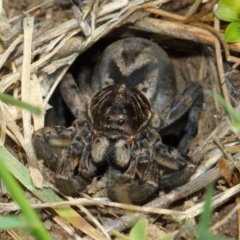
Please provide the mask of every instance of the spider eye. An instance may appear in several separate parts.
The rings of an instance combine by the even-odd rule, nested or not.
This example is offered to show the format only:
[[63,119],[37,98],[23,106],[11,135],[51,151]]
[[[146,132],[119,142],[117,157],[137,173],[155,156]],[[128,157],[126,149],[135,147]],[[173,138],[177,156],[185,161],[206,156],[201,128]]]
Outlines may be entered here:
[[112,124],[112,120],[110,116],[109,115],[106,119],[106,123],[108,124]]
[[118,125],[121,126],[125,123],[125,120],[123,119],[119,119],[118,121]]

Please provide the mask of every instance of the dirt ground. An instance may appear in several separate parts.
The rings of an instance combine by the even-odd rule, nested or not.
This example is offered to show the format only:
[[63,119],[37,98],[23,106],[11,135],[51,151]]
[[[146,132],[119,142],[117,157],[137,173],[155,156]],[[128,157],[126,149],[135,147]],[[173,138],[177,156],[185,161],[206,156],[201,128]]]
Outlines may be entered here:
[[[175,38],[170,36],[165,36],[155,33],[147,32],[131,27],[122,24],[121,27],[114,29],[104,36],[83,53],[70,67],[70,71],[75,75],[78,70],[78,65],[84,61],[94,65],[93,58],[96,58],[108,44],[120,38],[131,36],[135,36],[144,37],[152,40],[159,44],[166,50],[170,57],[174,66],[177,80],[177,87],[180,93],[190,81],[194,81],[200,84],[204,90],[204,102],[199,121],[198,132],[191,144],[188,155],[192,155],[195,162],[200,165],[199,159],[205,159],[207,154],[216,144],[211,143],[204,154],[193,154],[199,147],[204,145],[209,136],[220,124],[226,114],[216,101],[205,91],[209,90],[213,90],[221,93],[221,86],[219,79],[214,47],[209,44],[203,44],[199,42]],[[193,229],[199,221],[199,216],[194,217],[181,224],[177,223],[162,215],[149,214],[147,217],[149,221],[148,234],[148,239],[155,239],[163,234],[178,231],[175,239],[196,239],[196,237],[185,225],[190,225]],[[70,1],[56,0],[53,5],[51,3],[48,8],[42,7],[30,13],[35,17],[35,23],[44,23],[48,21],[50,25],[55,26],[68,20],[73,18]],[[90,239],[77,229],[75,233],[69,233],[53,219],[54,214],[46,209],[38,211],[46,228],[53,239],[63,240],[78,239],[77,234],[85,239]],[[25,12],[40,1],[30,0],[11,1],[4,1],[4,7],[7,17],[13,26],[17,21],[22,21]],[[224,62],[224,66],[225,72],[230,72],[227,79],[227,84],[230,98],[233,106],[238,106],[239,100],[239,73],[237,68],[231,71],[232,64]],[[96,207],[92,206],[87,209],[105,226],[110,222],[120,218],[125,213],[122,209],[106,207]],[[239,217],[238,213],[235,212],[214,232],[225,236],[229,239],[239,239],[238,225]],[[203,201],[204,189],[201,189],[181,199],[167,207],[173,210],[184,211],[198,203]],[[224,200],[224,203],[218,205],[214,210],[211,226],[223,219],[236,205],[239,196],[235,195]],[[163,6],[163,10],[184,16],[195,1],[191,0],[185,0],[183,1],[171,1]],[[215,184],[216,186],[215,194],[223,192],[230,188],[235,184],[239,183],[239,174],[235,171],[233,180],[228,181],[223,178],[218,178]],[[12,230],[0,233],[0,239],[35,239],[23,230]],[[50,101],[53,106],[52,110],[48,111],[46,118],[46,125],[53,125],[60,124],[54,108],[56,104],[54,97],[58,96],[57,89]],[[101,185],[104,179],[92,185],[88,193],[96,186],[95,193],[90,196],[100,197],[105,194],[104,190]],[[232,131],[221,137],[221,142],[225,142],[229,139],[234,137]],[[10,202],[11,200],[8,195],[2,192],[0,202]],[[174,145],[175,138],[165,139],[165,144]],[[26,195],[31,202],[37,201],[31,194],[26,191]],[[78,210],[87,221],[93,221],[84,213],[78,209]],[[66,125],[69,125],[74,118],[71,117],[64,120]],[[235,154],[236,152],[229,147],[228,150],[231,154]],[[1,76],[9,72],[5,69]],[[158,197],[162,197],[165,193],[161,192]],[[3,216],[9,212],[2,212]],[[7,90],[11,93],[11,88]],[[19,214],[17,210],[14,214]],[[69,110],[64,109],[65,113]]]

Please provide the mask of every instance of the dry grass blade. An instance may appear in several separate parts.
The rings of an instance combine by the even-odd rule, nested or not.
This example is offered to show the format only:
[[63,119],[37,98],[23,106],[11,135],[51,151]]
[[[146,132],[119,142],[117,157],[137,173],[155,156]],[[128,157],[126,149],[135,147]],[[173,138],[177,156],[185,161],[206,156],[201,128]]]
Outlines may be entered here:
[[86,3],[83,9],[82,15],[82,19],[85,20],[88,15],[91,11],[94,3],[94,1],[89,2],[91,1],[87,2]]
[[105,15],[111,12],[113,12],[117,10],[121,9],[126,6],[130,2],[127,0],[122,0],[118,1],[114,1],[106,4],[101,8],[100,9],[99,14],[98,12],[98,17]]
[[61,72],[56,80],[52,86],[49,92],[44,101],[43,106],[46,108],[48,102],[54,91],[64,75],[67,71],[68,70],[68,66],[66,66]]
[[196,0],[192,5],[185,16],[188,17],[189,17],[195,13],[198,9],[202,2],[201,0]]
[[[7,121],[7,127],[11,133],[13,133],[14,138],[13,140],[19,145],[24,148],[25,148],[23,135],[22,134],[19,127],[16,123],[17,115],[15,119],[13,116],[13,113],[8,112],[11,110],[5,105],[4,104],[5,110]],[[15,110],[17,111],[16,107]]]
[[33,123],[34,129],[35,131],[43,127],[44,127],[44,114],[42,101],[42,97],[40,84],[38,79],[35,73],[31,75],[30,85],[30,89],[32,89],[32,90],[29,95],[31,103],[36,106],[38,106],[41,110],[41,114],[39,115],[33,115]]
[[82,31],[86,37],[90,35],[91,34],[91,30],[87,22],[82,19],[82,15],[80,11],[77,7],[77,6],[73,4],[73,3],[72,1],[73,7],[72,5],[72,10],[74,15],[77,20]]
[[[228,200],[235,195],[240,192],[240,184],[237,185],[227,190],[226,191],[215,196],[214,196],[212,204],[212,208],[214,209],[226,202]],[[203,202],[196,204],[194,207],[190,208],[187,210],[185,212],[186,215],[179,218],[179,220],[182,220],[188,218],[192,218],[201,214],[203,210],[204,202]]]
[[[54,216],[53,219],[56,223],[60,226],[71,236],[75,239],[77,240],[80,239],[78,234],[76,232],[74,228],[66,221],[62,218],[58,216]],[[50,211],[49,214],[51,214]]]
[[[97,219],[97,218],[92,215],[88,210],[89,209],[85,208],[82,204],[77,204],[77,206],[82,212],[86,214],[86,215],[95,226],[99,228],[106,237],[109,240],[111,240],[111,238],[104,228]],[[75,200],[73,198],[69,197],[68,199],[71,201],[71,200]]]
[[45,6],[46,5],[50,5],[54,3],[54,0],[47,0],[49,1],[38,3],[40,4],[33,4],[35,5],[31,7],[31,6],[28,8],[29,9],[24,12],[25,16],[26,15],[40,8]]
[[[227,90],[227,85],[224,71],[223,62],[222,56],[220,43],[218,39],[215,36],[215,46],[216,58],[218,69],[219,76],[222,90],[223,94],[224,97],[227,104],[231,106],[231,103],[228,88]],[[221,30],[220,29],[220,20],[215,17],[214,20],[214,26],[217,31]],[[230,117],[231,119],[231,116]]]
[[21,42],[23,38],[23,35],[19,35],[12,43],[4,53],[1,57],[0,62],[0,69],[1,69],[3,65],[6,61],[13,50],[15,49],[19,42]]
[[15,240],[21,240],[20,236],[18,236],[18,234],[14,231],[12,230],[8,230],[10,231],[7,231],[10,236]]
[[[27,102],[31,100],[29,98],[31,91],[34,90],[29,87],[31,86],[30,79],[30,66],[32,58],[31,52],[32,46],[32,37],[34,21],[34,17],[28,17],[24,19],[24,46],[23,65],[21,82],[21,86],[22,100]],[[28,111],[23,109],[22,113],[24,132],[24,149],[27,150],[26,152],[30,173],[35,186],[39,188],[43,187],[43,177],[41,173],[38,168],[37,162],[37,158],[31,141],[32,137],[31,120],[31,115]]]
[[[61,206],[74,206],[80,204],[84,206],[98,205],[99,206],[106,206],[115,208],[119,208],[136,212],[141,212],[157,214],[162,215],[176,215],[176,216],[180,215],[184,215],[184,211],[178,211],[166,209],[159,209],[158,207],[138,206],[113,202],[103,201],[104,200],[90,199],[81,198],[79,199],[73,199],[68,201],[54,202],[48,203],[34,204],[30,205],[34,208],[46,208],[51,207],[53,208]],[[19,208],[16,204],[10,203],[2,203],[4,204],[0,204],[0,208],[2,208],[2,210],[9,211],[15,211],[19,209]]]

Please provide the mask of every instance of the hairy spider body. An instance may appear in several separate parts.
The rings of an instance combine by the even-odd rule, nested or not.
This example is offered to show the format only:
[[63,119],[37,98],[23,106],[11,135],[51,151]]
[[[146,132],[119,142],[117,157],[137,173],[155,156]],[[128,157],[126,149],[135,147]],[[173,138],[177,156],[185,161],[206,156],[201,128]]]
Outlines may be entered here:
[[[180,150],[186,151],[188,141],[196,133],[198,113],[202,103],[201,89],[195,82],[188,85],[182,95],[176,96],[176,92],[173,68],[167,55],[159,46],[147,40],[139,38],[129,38],[115,42],[106,49],[94,70],[90,85],[87,81],[77,87],[70,74],[66,75],[60,87],[63,98],[77,119],[70,128],[58,127],[47,127],[36,131],[33,135],[33,141],[38,157],[44,159],[45,163],[56,173],[56,185],[64,194],[76,195],[83,190],[100,168],[105,168],[108,175],[108,195],[112,200],[141,204],[153,197],[160,187],[172,187],[184,184],[193,173],[195,168],[188,156],[174,148],[163,144],[161,140],[160,134],[185,113],[189,111],[189,117],[186,125],[185,134],[179,146]],[[169,173],[162,176],[161,172]]]

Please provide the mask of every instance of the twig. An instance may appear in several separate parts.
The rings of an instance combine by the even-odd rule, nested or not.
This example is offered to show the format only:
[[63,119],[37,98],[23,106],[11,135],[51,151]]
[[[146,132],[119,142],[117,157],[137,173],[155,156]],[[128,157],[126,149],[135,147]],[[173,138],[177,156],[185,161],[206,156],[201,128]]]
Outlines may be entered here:
[[[215,46],[216,58],[218,69],[220,81],[222,89],[223,95],[227,104],[231,106],[231,103],[229,93],[227,87],[224,70],[223,65],[223,61],[222,57],[221,48],[219,40],[215,37]],[[214,27],[218,32],[220,29],[220,21],[215,16],[214,21]],[[229,113],[229,115],[232,121],[233,120],[231,115]]]
[[189,17],[195,13],[200,5],[201,5],[202,1],[203,0],[195,0],[195,1],[192,5],[188,11],[185,16],[188,17]]
[[[188,17],[184,20],[182,21],[185,23],[197,22],[199,20],[203,17],[208,13],[212,11],[213,8],[215,3],[216,3],[216,0],[209,0],[207,4],[204,6],[203,10],[202,10],[191,16],[187,13]],[[199,2],[200,1],[196,1],[192,6],[193,8],[197,7],[197,5]],[[192,12],[192,9],[189,10]],[[202,0],[201,2],[203,2]]]
[[164,17],[174,20],[178,21],[182,21],[186,19],[186,18],[177,14],[172,13],[159,9],[158,9],[154,7],[148,7],[144,9],[146,11],[150,13],[158,15]]
[[214,140],[218,146],[225,155],[232,163],[239,172],[240,172],[239,166],[237,165],[233,157],[232,156],[223,145],[216,136],[213,136]]
[[[217,67],[215,63],[215,58],[214,60],[211,56],[209,60],[210,67],[212,74],[213,78],[212,91],[217,93],[220,94],[221,89],[220,91],[219,80],[219,74],[217,70]],[[216,98],[214,98],[214,102],[216,111],[219,115],[220,116],[222,108],[221,108],[219,103]]]
[[152,201],[145,206],[157,207],[155,208],[162,207],[166,208],[168,207],[174,202],[185,197],[190,195],[195,192],[205,187],[210,183],[215,181],[216,180],[221,177],[220,171],[218,166],[209,170],[195,179],[182,186],[179,187],[173,190],[169,193],[163,196],[164,197],[157,198]]
[[[230,199],[230,198],[240,192],[240,184],[238,184],[231,188],[213,197],[212,202],[212,208],[214,209],[223,204]],[[185,211],[186,214],[188,214],[184,216],[180,216],[179,220],[182,220],[188,218],[192,218],[199,215],[201,213],[202,213],[204,205],[204,202],[201,202],[190,208]]]
[[[138,206],[113,202],[104,201],[95,199],[90,199],[81,198],[77,199],[73,199],[69,201],[65,201],[59,202],[50,203],[32,204],[31,206],[34,208],[49,208],[49,207],[53,208],[61,206],[74,206],[79,204],[87,206],[94,205],[105,206],[117,208],[120,208],[137,212],[141,212],[157,214],[164,215],[180,215],[185,214],[181,211],[177,211],[165,209],[156,208],[148,206]],[[18,205],[10,203],[11,204],[5,203],[1,204],[0,202],[0,208],[3,208],[4,211],[14,211],[19,209]]]

